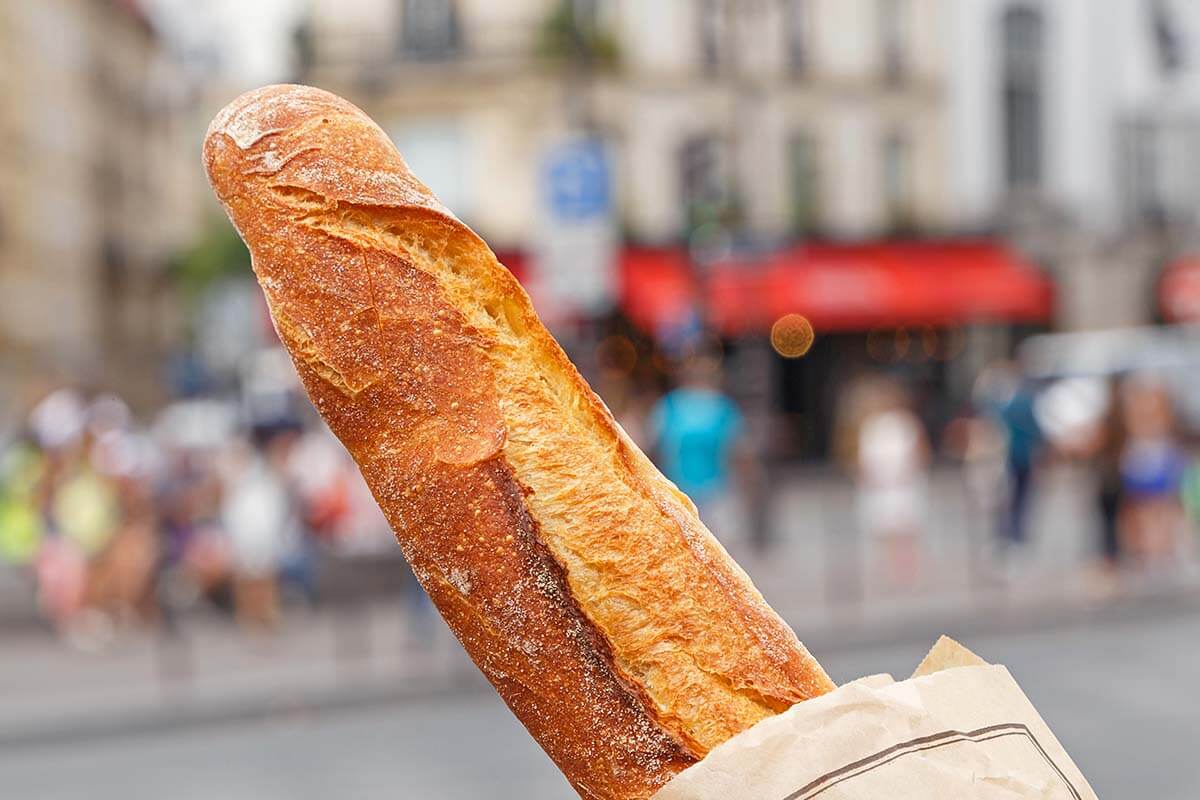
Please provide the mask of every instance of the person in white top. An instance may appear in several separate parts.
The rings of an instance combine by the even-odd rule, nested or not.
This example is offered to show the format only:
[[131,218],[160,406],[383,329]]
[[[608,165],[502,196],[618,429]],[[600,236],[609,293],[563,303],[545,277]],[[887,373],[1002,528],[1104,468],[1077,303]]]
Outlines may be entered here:
[[929,446],[923,426],[912,410],[899,406],[875,411],[862,419],[857,438],[857,498],[859,521],[864,534],[883,545],[891,586],[910,586],[919,579],[921,537],[925,527],[927,510]]
[[251,626],[272,627],[278,620],[278,572],[285,556],[296,548],[301,532],[284,468],[291,439],[290,433],[277,433],[267,438],[262,449],[250,449],[240,454],[235,467],[227,473],[220,517],[229,540],[234,576],[235,606],[239,621]]

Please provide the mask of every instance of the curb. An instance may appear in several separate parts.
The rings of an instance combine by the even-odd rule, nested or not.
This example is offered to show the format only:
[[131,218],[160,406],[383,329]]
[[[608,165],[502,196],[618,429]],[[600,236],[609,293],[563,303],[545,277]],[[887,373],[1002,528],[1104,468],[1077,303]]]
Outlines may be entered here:
[[383,705],[414,705],[447,697],[481,693],[489,686],[473,669],[448,672],[441,679],[424,677],[389,681],[377,680],[298,690],[272,692],[223,698],[218,701],[184,701],[119,713],[85,713],[62,717],[43,723],[0,730],[0,755],[10,755],[24,750],[75,744],[116,737],[137,738],[168,731],[193,730],[334,713],[347,713]]
[[1137,591],[1117,598],[1100,601],[1061,598],[1055,603],[973,603],[952,612],[937,612],[891,619],[873,619],[809,629],[800,637],[810,649],[832,652],[918,643],[932,643],[941,635],[968,638],[1014,635],[1067,629],[1092,624],[1119,624],[1154,618],[1160,618],[1200,613],[1200,586],[1189,583],[1163,588]]
[[[355,711],[383,706],[419,704],[452,697],[473,696],[491,691],[483,677],[464,658],[462,667],[453,666],[434,675],[360,678],[319,686],[297,686],[271,691],[234,694],[216,699],[186,697],[143,708],[64,715],[50,720],[0,725],[0,756],[37,748],[76,744],[104,738],[149,736],[166,731],[190,730]],[[1100,603],[1015,604],[1011,603],[972,604],[954,612],[865,620],[844,609],[822,627],[801,626],[803,641],[811,651],[830,654],[868,648],[931,643],[942,633],[965,639],[1060,630],[1092,624],[1120,624],[1200,613],[1200,588],[1191,584],[1138,592]],[[799,620],[804,614],[784,615],[786,619]]]

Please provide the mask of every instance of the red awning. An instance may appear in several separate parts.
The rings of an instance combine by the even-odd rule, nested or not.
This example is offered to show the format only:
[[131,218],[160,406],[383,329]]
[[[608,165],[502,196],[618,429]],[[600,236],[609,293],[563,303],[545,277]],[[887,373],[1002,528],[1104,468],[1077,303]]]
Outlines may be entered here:
[[811,245],[781,251],[757,263],[728,262],[715,267],[707,286],[709,320],[721,331],[730,335],[768,328],[774,320],[787,313],[798,313],[808,318],[816,330],[849,331],[917,325],[948,325],[987,320],[1045,322],[1053,311],[1053,286],[1048,278],[1005,246],[988,242],[952,243],[888,243],[864,245]]
[[1165,270],[1159,285],[1159,303],[1165,317],[1171,322],[1200,322],[1200,257],[1194,256],[1177,260]]
[[522,251],[509,249],[499,249],[494,251],[498,261],[507,268],[520,282],[525,283],[529,277],[529,269],[526,256]]
[[[714,265],[706,279],[696,279],[682,247],[624,248],[619,261],[619,303],[631,320],[648,333],[659,334],[687,323],[693,312],[701,311],[716,329],[727,335],[767,331],[775,320],[787,313],[802,313],[818,331],[854,331],[922,325],[955,325],[978,321],[1047,322],[1053,314],[1054,285],[1043,273],[1006,246],[990,242],[954,242],[950,243],[885,243],[858,245],[806,245],[778,251],[754,261],[730,260]],[[521,278],[524,264],[516,254],[507,254],[505,262]]]
[[684,250],[680,248],[626,248],[621,253],[619,269],[619,302],[626,315],[643,330],[652,334],[659,334],[684,324],[695,310],[698,293]]

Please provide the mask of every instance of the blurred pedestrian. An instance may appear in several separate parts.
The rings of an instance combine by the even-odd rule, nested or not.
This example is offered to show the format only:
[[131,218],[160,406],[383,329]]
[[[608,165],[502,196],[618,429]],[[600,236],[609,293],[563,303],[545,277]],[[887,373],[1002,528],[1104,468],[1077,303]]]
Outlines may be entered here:
[[734,473],[749,470],[753,459],[742,437],[744,425],[742,414],[735,402],[721,391],[722,369],[720,356],[712,349],[688,356],[677,370],[678,385],[653,406],[647,423],[647,434],[651,449],[665,475],[693,500],[706,524],[720,537],[730,537],[737,527],[736,501],[732,489]]
[[1009,500],[1005,522],[1001,530],[1006,542],[1011,546],[1022,546],[1027,542],[1030,502],[1032,494],[1034,469],[1042,447],[1042,435],[1034,411],[1035,392],[1031,382],[1019,378],[1013,392],[1006,403],[1001,406],[999,416],[1006,434],[1007,448],[1007,465],[1010,483]]
[[36,493],[45,532],[34,563],[39,607],[67,642],[81,649],[94,650],[107,644],[112,635],[112,621],[102,612],[88,605],[88,586],[95,560],[107,548],[118,527],[120,511],[115,487],[110,478],[97,469],[90,457],[96,431],[88,429],[89,409],[82,395],[71,389],[63,388],[51,392],[34,407],[29,416],[29,427],[46,460]]
[[903,403],[869,412],[859,426],[856,451],[857,456],[856,489],[859,523],[864,533],[878,543],[884,554],[889,588],[912,587],[920,579],[923,532],[926,526],[928,495],[929,444],[924,428],[914,412]]
[[1000,554],[1007,562],[1026,544],[1034,471],[1043,446],[1043,437],[1035,409],[1036,392],[1034,384],[1023,376],[1017,363],[1005,360],[992,363],[981,372],[974,391],[976,401],[982,411],[992,416],[1004,437],[1007,492],[998,527]]
[[93,557],[89,571],[86,600],[89,609],[104,614],[114,623],[129,623],[153,618],[156,612],[153,585],[159,542],[156,532],[157,522],[148,487],[136,480],[122,480],[118,486],[118,497],[121,510],[120,520],[112,537],[105,548]]
[[318,598],[318,543],[334,544],[345,532],[345,524],[350,514],[351,470],[344,450],[327,429],[319,428],[304,432],[297,422],[289,425],[272,443],[275,465],[298,512],[295,517],[296,531],[289,548],[283,555],[280,571],[281,586],[296,592],[305,603],[314,607]]
[[30,437],[22,436],[6,448],[0,458],[0,562],[19,567],[28,567],[32,565],[42,544],[44,533],[44,521],[40,506],[39,493],[47,466],[43,454]]
[[236,616],[241,623],[249,628],[268,629],[276,626],[279,616],[278,574],[286,556],[294,551],[299,537],[298,522],[284,472],[284,466],[291,441],[289,433],[265,427],[255,431],[255,446],[241,448],[225,477],[221,519],[229,537],[234,575],[234,599]]
[[1110,395],[1107,408],[1098,431],[1098,440],[1096,444],[1096,457],[1097,477],[1096,500],[1101,519],[1099,550],[1102,565],[1107,572],[1114,572],[1120,565],[1123,555],[1120,532],[1120,512],[1122,501],[1121,457],[1126,445],[1126,435],[1122,417],[1119,388],[1119,381],[1114,378],[1110,384]]
[[1188,462],[1186,454],[1176,439],[1173,406],[1165,387],[1155,379],[1145,376],[1129,378],[1122,387],[1121,410],[1126,437],[1120,460],[1120,473],[1124,501],[1121,513],[1124,544],[1130,555],[1141,566],[1162,566],[1170,562],[1175,555],[1184,518],[1180,491]]
[[116,526],[107,544],[93,556],[89,571],[86,603],[92,611],[103,614],[116,623],[129,623],[147,620],[154,616],[153,578],[158,555],[157,517],[150,480],[157,463],[154,450],[148,438],[132,430],[130,409],[115,395],[100,395],[89,407],[88,429],[92,442],[89,452],[89,461],[93,468],[113,489],[117,510]]
[[219,520],[221,485],[218,479],[215,453],[176,442],[169,442],[158,477],[156,500],[159,541],[154,583],[158,611],[168,633],[177,633],[177,612],[188,608],[201,598],[213,599],[218,606],[227,605],[231,566],[230,546]]

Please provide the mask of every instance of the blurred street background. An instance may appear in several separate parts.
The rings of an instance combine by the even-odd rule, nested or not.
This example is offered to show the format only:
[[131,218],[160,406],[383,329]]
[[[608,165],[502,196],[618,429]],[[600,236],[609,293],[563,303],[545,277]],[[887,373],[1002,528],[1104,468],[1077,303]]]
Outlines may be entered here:
[[379,121],[421,180],[488,241],[625,430],[696,503],[708,524],[838,681],[885,670],[904,677],[943,631],[1009,666],[1103,797],[1196,798],[1200,784],[1189,750],[1200,734],[1200,176],[1200,4],[1183,0],[327,0],[0,0],[0,796],[62,798],[570,797],[570,789],[477,675],[414,581],[354,465],[309,406],[271,327],[244,248],[209,193],[199,146],[211,117],[241,91],[275,81],[311,83],[347,97]]

